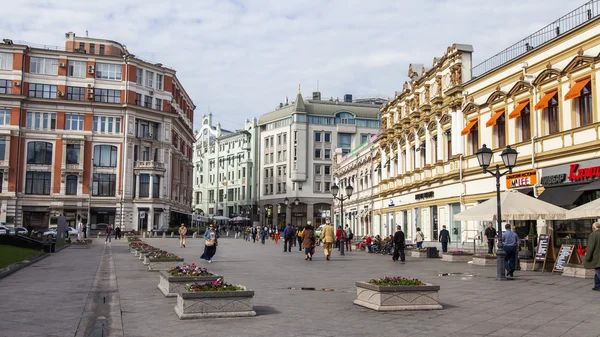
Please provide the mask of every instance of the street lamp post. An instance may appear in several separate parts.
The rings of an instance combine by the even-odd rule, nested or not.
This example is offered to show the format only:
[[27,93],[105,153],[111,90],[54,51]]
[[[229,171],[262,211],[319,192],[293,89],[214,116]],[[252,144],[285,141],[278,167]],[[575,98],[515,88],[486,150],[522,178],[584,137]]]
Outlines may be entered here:
[[[290,212],[294,207],[298,206],[300,201],[298,200],[300,199],[296,198],[291,206],[288,198],[287,196],[284,200],[284,204],[288,210],[289,208]],[[287,214],[287,209],[286,212]]]
[[498,242],[497,257],[497,280],[506,280],[504,261],[506,253],[503,248],[502,233],[502,219],[501,212],[500,189],[500,178],[508,173],[511,173],[516,164],[518,152],[509,146],[500,154],[505,167],[507,168],[507,171],[500,173],[500,165],[496,164],[495,171],[489,171],[488,168],[490,165],[493,154],[492,149],[487,148],[485,144],[476,153],[479,164],[483,169],[484,174],[488,173],[496,178],[496,189],[497,211]]
[[[351,197],[353,191],[353,187],[351,185],[347,185],[345,189],[346,195],[346,196],[343,195],[337,196],[339,191],[339,187],[337,184],[333,184],[333,186],[331,186],[331,191],[334,198],[335,199],[340,201],[340,211],[341,227],[343,231],[344,229],[344,225],[343,223],[344,219],[343,206],[343,202]],[[340,241],[340,255],[346,255],[344,254],[344,250],[345,242]],[[343,234],[342,237],[343,239]]]

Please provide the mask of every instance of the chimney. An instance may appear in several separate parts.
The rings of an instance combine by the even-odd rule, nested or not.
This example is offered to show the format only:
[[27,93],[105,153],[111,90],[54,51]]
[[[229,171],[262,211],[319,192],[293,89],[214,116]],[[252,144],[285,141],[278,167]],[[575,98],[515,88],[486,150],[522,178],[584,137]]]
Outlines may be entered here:
[[345,94],[344,97],[344,102],[347,103],[352,103],[352,94]]
[[318,91],[316,91],[312,93],[312,99],[315,100],[321,100],[321,93]]

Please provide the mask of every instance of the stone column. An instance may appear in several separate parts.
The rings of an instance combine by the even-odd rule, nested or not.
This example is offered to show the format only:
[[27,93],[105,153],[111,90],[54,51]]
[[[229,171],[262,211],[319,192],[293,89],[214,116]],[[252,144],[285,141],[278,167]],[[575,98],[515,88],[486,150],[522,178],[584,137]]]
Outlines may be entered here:
[[388,163],[389,167],[389,177],[390,179],[394,179],[396,175],[395,172],[395,166],[394,155],[393,150],[390,150],[390,155]]
[[154,174],[149,174],[149,199],[150,199],[154,198],[153,191],[153,180]]
[[465,126],[463,114],[461,110],[456,111],[451,113],[452,119],[452,155],[464,154],[464,136],[460,135]]
[[386,180],[387,178],[387,168],[385,166],[387,159],[386,153],[383,149],[381,152],[381,167],[382,173],[381,178],[382,180]]
[[425,149],[426,153],[425,160],[425,165],[431,165],[432,163],[433,155],[432,157],[433,147],[429,131],[426,127],[425,134]]
[[154,215],[153,207],[150,207],[148,212],[147,219],[147,230],[150,231],[153,229]]
[[135,190],[133,194],[135,199],[139,198],[140,180],[139,173],[136,172],[135,175],[136,183]]
[[446,161],[443,159],[445,158],[445,154],[443,150],[444,149],[445,137],[443,133],[442,127],[438,119],[436,123],[437,123],[437,128],[436,126],[438,140],[437,142],[438,160]]
[[287,208],[287,206],[285,210],[286,210],[285,225],[291,223],[292,219],[292,215],[293,209]]
[[402,150],[399,140],[397,143],[397,175],[400,175],[404,173],[403,170],[404,172],[403,162],[401,156]]

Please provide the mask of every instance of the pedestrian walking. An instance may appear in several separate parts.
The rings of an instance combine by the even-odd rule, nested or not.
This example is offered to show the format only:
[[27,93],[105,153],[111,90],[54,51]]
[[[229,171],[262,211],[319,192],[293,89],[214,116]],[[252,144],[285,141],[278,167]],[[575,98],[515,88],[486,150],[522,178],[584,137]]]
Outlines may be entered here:
[[200,258],[206,260],[210,263],[212,263],[212,259],[215,254],[218,243],[218,233],[215,229],[213,223],[209,224],[209,228],[205,231],[204,236],[205,243],[204,252]]
[[184,224],[185,223],[181,223],[181,225],[178,231],[180,239],[180,248],[185,248],[186,246],[186,239],[187,229]]
[[254,243],[256,242],[256,238],[257,238],[258,231],[256,227],[257,226],[253,226],[251,229],[251,233],[253,242]]
[[439,242],[441,242],[442,246],[442,252],[446,253],[448,248],[448,244],[451,242],[450,235],[449,231],[446,229],[446,225],[443,225],[442,228],[444,228],[440,231]]
[[515,268],[515,254],[516,254],[519,241],[518,235],[511,230],[511,224],[505,224],[505,230],[502,234],[502,240],[504,245],[505,257],[505,261],[506,277],[513,277]]
[[345,233],[344,233],[346,237],[345,241],[346,247],[346,251],[351,251],[352,249],[352,243],[353,235],[354,235],[348,225],[346,225]]
[[600,291],[600,223],[597,222],[592,225],[592,232],[588,238],[587,243],[587,251],[584,257],[584,267],[587,269],[595,269],[594,285],[592,289],[595,291]]
[[108,224],[105,230],[106,237],[105,240],[105,245],[107,241],[110,245],[111,241],[112,233],[113,229],[110,224]]
[[304,248],[305,256],[305,260],[309,260],[312,261],[313,249],[314,249],[316,240],[314,232],[311,225],[309,221],[302,231],[302,245]]
[[86,239],[87,239],[87,226],[88,228],[87,224],[83,224],[83,238]]
[[337,247],[339,252],[341,250],[341,246],[342,234],[343,231],[341,226],[338,226],[338,227],[335,233],[336,241],[336,249]]
[[120,239],[121,237],[121,230],[120,226],[116,226],[115,231],[114,229],[115,235],[115,239]]
[[417,226],[416,231],[415,241],[417,245],[417,249],[421,249],[423,248],[423,244],[425,237],[423,232],[422,232],[420,227],[418,227]]
[[280,233],[279,235],[279,231],[277,228],[275,231],[274,238],[275,244],[278,244]]
[[326,257],[326,260],[330,260],[331,253],[333,246],[335,240],[334,229],[331,225],[329,220],[326,220],[326,223],[321,232],[321,240],[323,243],[324,253]]
[[393,237],[394,251],[392,259],[395,262],[397,262],[399,258],[401,262],[403,265],[405,262],[405,251],[404,253],[405,245],[405,236],[400,226],[398,224],[396,227],[396,232],[395,232]]
[[265,228],[262,228],[260,232],[261,242],[264,246],[265,242],[267,234],[267,227],[263,227]]
[[77,224],[77,229],[78,235],[77,239],[80,240],[84,239],[83,238],[83,229],[84,227],[81,221]]
[[485,230],[484,235],[485,235],[488,246],[488,254],[493,254],[495,239],[497,236],[497,232],[495,228],[494,230],[493,223],[489,221],[488,226]]
[[[303,238],[302,233],[303,235],[303,228],[299,226],[297,232],[297,240],[299,248],[299,251],[302,251]],[[310,221],[309,224],[310,226]]]
[[294,227],[289,224],[288,224],[284,230],[284,252],[291,252],[291,247],[292,249],[293,242],[295,242],[295,232]]

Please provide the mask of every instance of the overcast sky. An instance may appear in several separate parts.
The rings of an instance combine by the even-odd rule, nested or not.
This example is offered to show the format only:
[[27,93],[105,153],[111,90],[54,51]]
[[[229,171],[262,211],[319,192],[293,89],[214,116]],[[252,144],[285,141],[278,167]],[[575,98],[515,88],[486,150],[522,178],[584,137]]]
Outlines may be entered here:
[[64,45],[64,33],[71,31],[82,37],[88,29],[90,37],[116,40],[126,45],[131,53],[175,68],[180,79],[196,105],[195,124],[199,125],[202,115],[210,111],[224,127],[234,129],[243,127],[244,119],[255,117],[272,110],[288,96],[292,102],[300,82],[305,98],[317,88],[317,82],[324,98],[341,97],[347,92],[359,97],[378,96],[386,98],[393,95],[406,79],[409,63],[422,63],[430,67],[434,56],[441,56],[452,43],[472,44],[474,48],[474,64],[482,61],[585,3],[585,0],[417,0],[234,0],[228,1],[188,0],[113,0],[91,1],[53,0],[3,1],[0,37],[40,44]]

